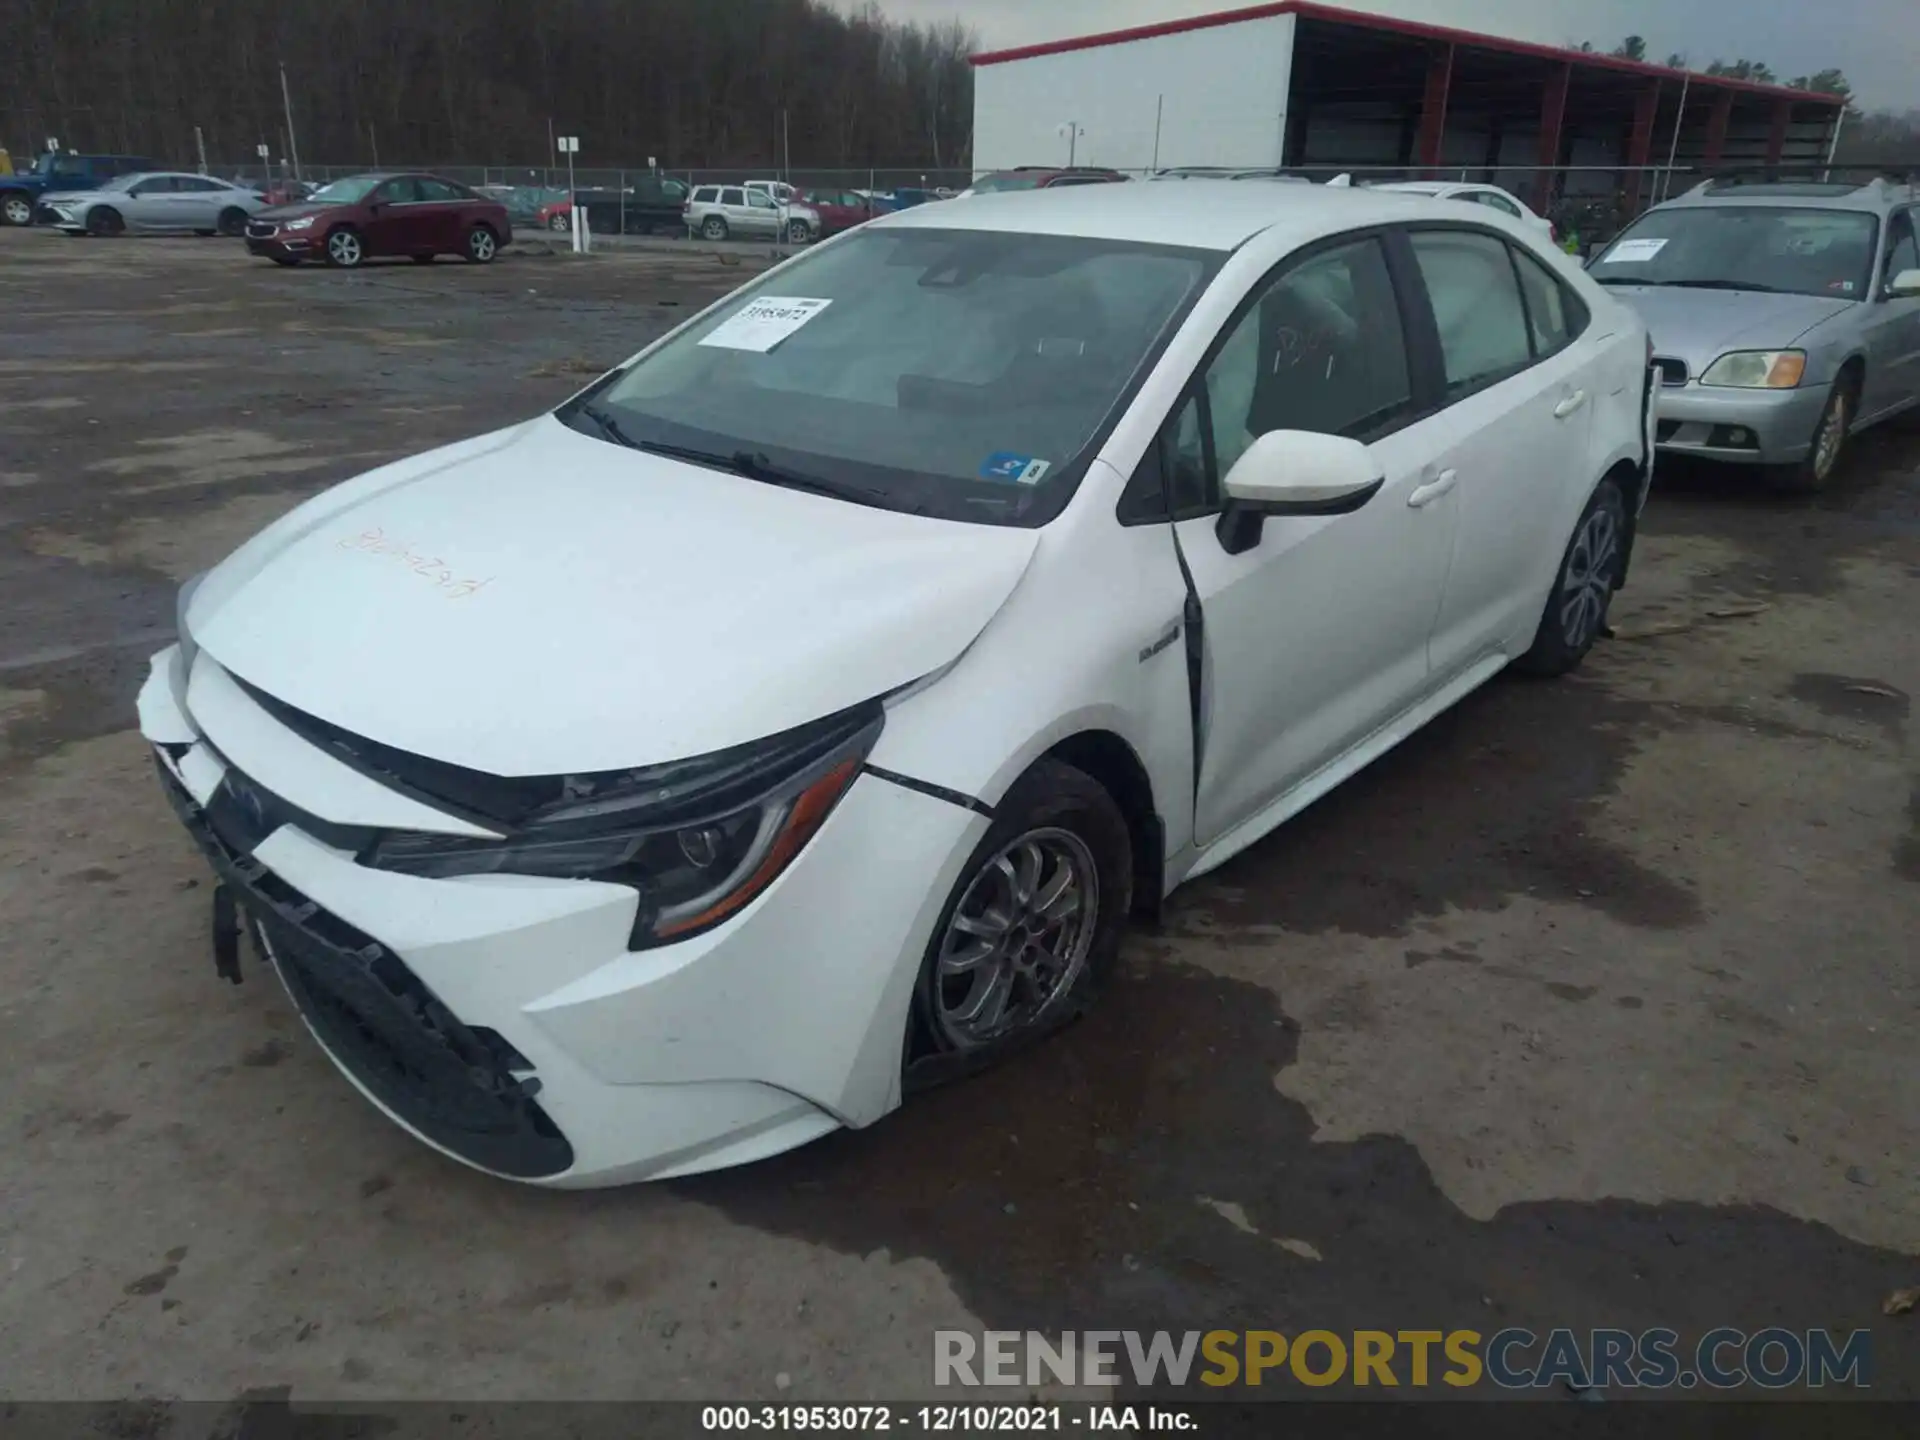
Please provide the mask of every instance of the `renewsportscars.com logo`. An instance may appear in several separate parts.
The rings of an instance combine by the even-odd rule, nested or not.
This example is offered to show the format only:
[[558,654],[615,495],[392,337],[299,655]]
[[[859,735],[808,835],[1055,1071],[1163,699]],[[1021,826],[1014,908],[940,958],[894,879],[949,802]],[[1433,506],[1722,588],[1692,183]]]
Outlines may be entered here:
[[1870,1387],[1872,1376],[1872,1332],[1768,1328],[1752,1333],[1725,1326],[1685,1342],[1676,1330],[1555,1329],[1544,1335],[1514,1327],[1485,1336],[1473,1330],[1245,1331],[1173,1332],[934,1332],[934,1385],[965,1387],[1110,1386],[1114,1385],[1231,1387],[1294,1384],[1309,1387],[1496,1387],[1504,1389],[1694,1389]]

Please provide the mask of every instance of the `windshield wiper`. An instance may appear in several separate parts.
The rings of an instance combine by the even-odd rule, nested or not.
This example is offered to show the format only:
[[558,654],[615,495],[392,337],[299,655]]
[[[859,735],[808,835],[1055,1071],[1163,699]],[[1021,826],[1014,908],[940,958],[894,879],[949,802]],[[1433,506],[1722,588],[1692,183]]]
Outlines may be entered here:
[[631,444],[642,451],[680,460],[781,487],[887,509],[904,509],[919,513],[911,507],[897,504],[889,497],[878,491],[841,484],[774,464],[763,452],[741,449],[725,454],[645,439]]
[[623,430],[616,419],[607,411],[590,403],[584,403],[574,407],[574,413],[585,417],[602,433],[603,437],[624,447],[638,449],[643,448],[641,442],[636,441]]
[[1791,293],[1780,288],[1757,283],[1719,279],[1695,279],[1691,280],[1673,280],[1661,282],[1675,287],[1754,292],[1759,293]]

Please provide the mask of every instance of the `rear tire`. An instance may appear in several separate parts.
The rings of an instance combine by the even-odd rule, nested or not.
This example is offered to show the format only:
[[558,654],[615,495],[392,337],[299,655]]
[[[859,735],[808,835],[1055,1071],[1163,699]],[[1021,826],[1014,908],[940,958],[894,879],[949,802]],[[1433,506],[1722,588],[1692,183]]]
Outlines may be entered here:
[[717,216],[710,216],[702,224],[700,234],[709,241],[723,241],[729,237],[729,227],[724,218]]
[[237,207],[229,207],[220,213],[217,220],[217,234],[231,238],[244,236],[247,219],[246,212]]
[[33,212],[33,202],[28,196],[20,192],[12,191],[0,198],[0,221],[8,225],[24,227],[32,224]]
[[1556,573],[1553,586],[1531,648],[1514,663],[1518,672],[1540,678],[1556,678],[1577,668],[1606,629],[1607,613],[1624,561],[1628,508],[1620,483],[1610,476],[1597,487],[1576,525]]
[[554,214],[549,217],[548,228],[551,232],[564,234],[570,232],[572,227],[570,215]]
[[1813,436],[1808,456],[1797,464],[1769,467],[1769,477],[1775,489],[1783,493],[1810,494],[1824,490],[1840,471],[1848,450],[1849,432],[1857,413],[1859,390],[1859,377],[1850,370],[1836,380]]
[[117,236],[125,232],[124,218],[112,206],[96,205],[87,213],[86,228],[90,235],[105,237]]
[[1081,770],[1054,760],[1042,760],[1017,781],[997,807],[993,824],[970,856],[943,909],[916,983],[908,1056],[922,1056],[934,1078],[981,1069],[1061,1028],[1092,1006],[1115,963],[1132,900],[1133,870],[1129,833],[1123,814],[1107,790]]
[[492,229],[484,224],[476,224],[468,232],[465,244],[464,257],[470,264],[489,264],[496,256],[499,241]]
[[803,221],[795,220],[788,224],[788,242],[795,245],[806,245],[812,240],[812,229]]

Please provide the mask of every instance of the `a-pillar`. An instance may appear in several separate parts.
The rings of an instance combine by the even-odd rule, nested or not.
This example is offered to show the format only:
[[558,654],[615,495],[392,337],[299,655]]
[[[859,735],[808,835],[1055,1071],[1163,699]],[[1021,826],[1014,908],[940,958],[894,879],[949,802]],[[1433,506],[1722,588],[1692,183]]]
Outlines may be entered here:
[[1430,58],[1415,148],[1415,163],[1427,171],[1436,170],[1441,160],[1449,104],[1454,58],[1454,46],[1449,44],[1435,50]]
[[1533,207],[1540,214],[1547,214],[1553,206],[1556,176],[1553,170],[1560,165],[1566,112],[1572,76],[1571,62],[1558,67],[1545,84],[1540,122],[1537,162],[1540,168],[1534,182]]
[[1637,98],[1628,148],[1627,164],[1629,171],[1624,191],[1626,217],[1631,218],[1639,213],[1644,180],[1651,157],[1653,135],[1660,97],[1660,83],[1656,80],[1651,82],[1642,90]]

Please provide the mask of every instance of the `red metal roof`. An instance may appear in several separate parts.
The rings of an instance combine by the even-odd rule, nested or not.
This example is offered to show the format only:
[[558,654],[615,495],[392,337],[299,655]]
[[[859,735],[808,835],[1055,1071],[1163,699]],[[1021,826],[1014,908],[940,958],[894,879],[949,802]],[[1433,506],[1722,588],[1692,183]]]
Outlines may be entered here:
[[1290,14],[1305,19],[1361,27],[1485,50],[1546,59],[1681,82],[1690,78],[1695,87],[1734,90],[1806,102],[1838,104],[1841,98],[1774,85],[1713,76],[1612,56],[1537,44],[1321,4],[1311,0],[1278,0],[1272,3],[974,55],[969,60],[976,67],[1118,44]]

